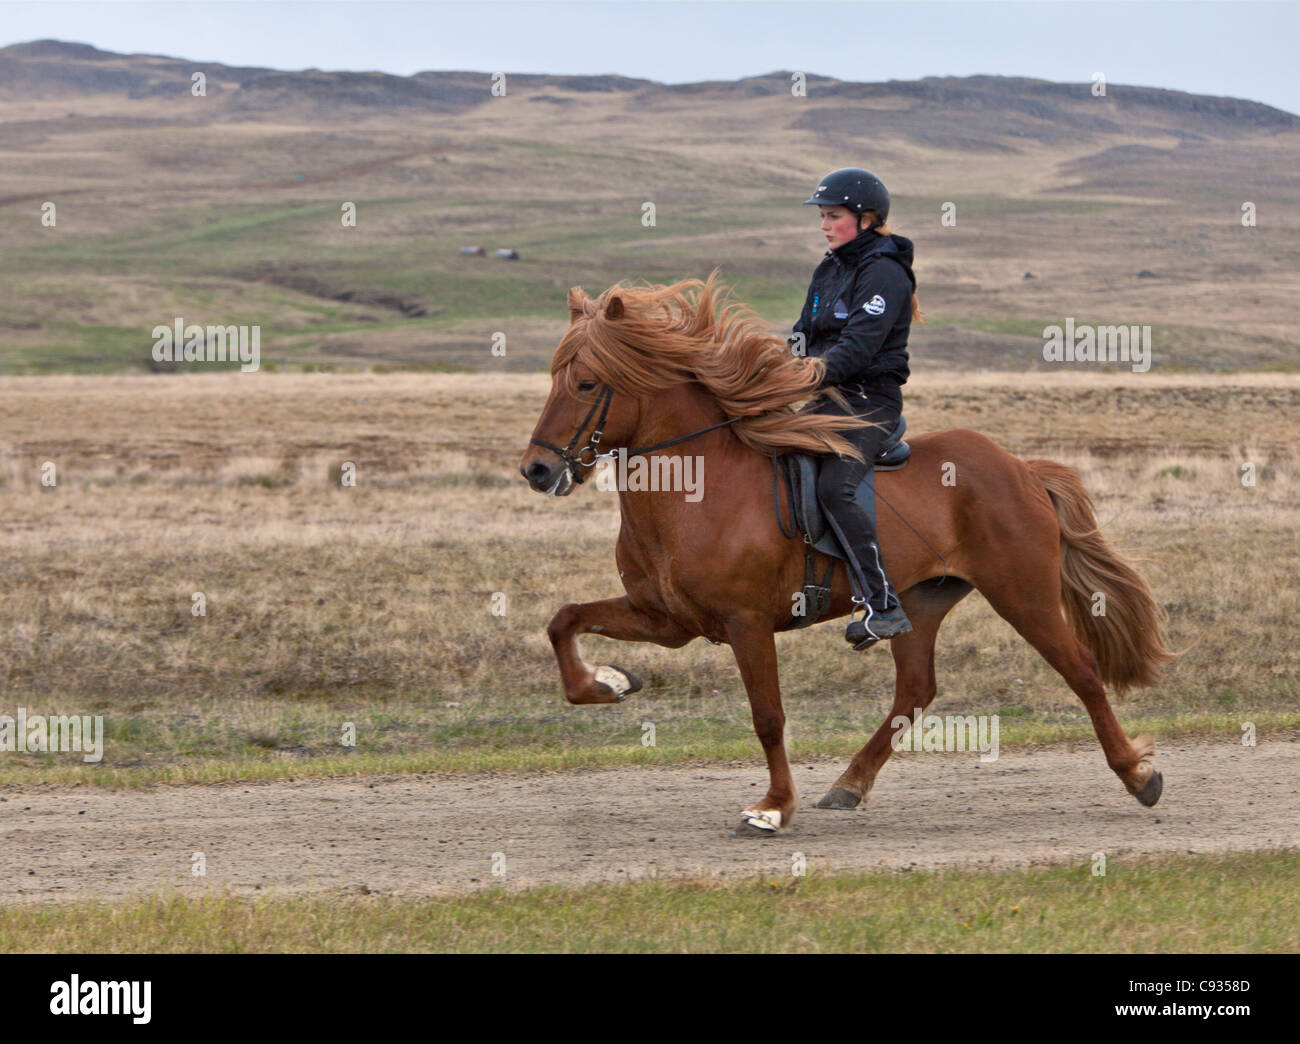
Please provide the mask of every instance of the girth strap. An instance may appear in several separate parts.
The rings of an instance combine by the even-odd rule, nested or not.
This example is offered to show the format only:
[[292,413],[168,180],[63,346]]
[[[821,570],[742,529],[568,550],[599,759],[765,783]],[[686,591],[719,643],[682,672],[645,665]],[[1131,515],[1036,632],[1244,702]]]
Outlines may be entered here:
[[[801,592],[803,600],[803,614],[794,614],[795,621],[791,629],[799,629],[816,623],[829,611],[831,604],[831,587],[836,559],[830,556],[825,577],[820,584],[816,584],[815,565],[815,550],[805,533],[805,579]],[[793,482],[791,475],[789,458],[779,458],[773,454],[773,501],[779,529],[786,539],[794,539],[799,534]],[[780,474],[784,474],[790,511],[790,527],[788,532],[780,509],[779,482]]]

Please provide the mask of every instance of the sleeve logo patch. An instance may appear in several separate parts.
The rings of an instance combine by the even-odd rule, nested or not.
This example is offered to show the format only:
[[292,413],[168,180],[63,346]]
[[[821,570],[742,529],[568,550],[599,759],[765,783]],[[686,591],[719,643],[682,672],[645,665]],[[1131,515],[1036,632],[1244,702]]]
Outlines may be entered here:
[[869,315],[880,315],[884,313],[886,309],[886,301],[881,295],[877,294],[862,306]]

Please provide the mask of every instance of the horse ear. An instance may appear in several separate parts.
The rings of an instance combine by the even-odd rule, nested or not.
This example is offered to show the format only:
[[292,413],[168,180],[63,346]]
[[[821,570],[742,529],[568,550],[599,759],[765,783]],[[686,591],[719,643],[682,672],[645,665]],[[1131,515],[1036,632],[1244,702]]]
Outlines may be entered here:
[[607,320],[619,320],[624,314],[624,308],[623,303],[620,297],[616,296],[610,298],[605,307],[604,313]]
[[568,304],[571,320],[571,325],[580,316],[584,313],[584,303],[588,300],[587,296],[581,287],[574,286],[568,292]]

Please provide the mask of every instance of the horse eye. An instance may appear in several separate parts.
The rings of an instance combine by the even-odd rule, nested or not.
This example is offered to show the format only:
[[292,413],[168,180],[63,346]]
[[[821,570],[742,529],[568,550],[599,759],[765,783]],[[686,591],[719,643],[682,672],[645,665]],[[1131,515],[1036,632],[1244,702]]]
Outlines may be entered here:
[[587,380],[580,381],[578,387],[580,391],[587,392],[595,389],[596,385],[596,381]]

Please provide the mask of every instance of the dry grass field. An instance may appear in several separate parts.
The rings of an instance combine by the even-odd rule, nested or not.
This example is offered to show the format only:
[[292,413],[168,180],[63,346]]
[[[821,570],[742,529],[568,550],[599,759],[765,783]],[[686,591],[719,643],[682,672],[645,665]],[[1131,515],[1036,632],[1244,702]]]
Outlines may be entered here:
[[[208,376],[0,378],[0,491],[8,509],[0,544],[6,595],[0,602],[0,711],[105,714],[108,743],[101,765],[83,766],[73,754],[5,758],[0,777],[115,781],[591,763],[639,756],[640,722],[650,716],[677,757],[758,758],[743,689],[728,649],[696,642],[678,651],[585,637],[589,659],[624,663],[647,679],[647,689],[621,706],[573,709],[563,701],[544,625],[561,604],[621,594],[613,561],[618,501],[590,485],[555,502],[531,493],[515,470],[548,387],[542,375],[229,374]],[[1170,617],[1169,643],[1183,653],[1162,684],[1119,703],[1123,718],[1166,735],[1205,730],[1238,734],[1241,720],[1295,725],[1300,659],[1290,634],[1300,606],[1292,577],[1300,506],[1300,376],[943,375],[917,376],[908,387],[910,429],[975,426],[1020,455],[1056,457],[1081,469],[1109,538],[1136,554]],[[959,605],[939,637],[939,712],[999,713],[1012,741],[1091,737],[1084,710],[1055,673],[976,595]],[[779,639],[791,736],[807,754],[852,751],[882,718],[892,689],[892,661],[881,652],[851,654],[835,621]],[[342,722],[358,724],[357,747],[340,747]],[[342,462],[356,463],[356,487],[339,486]],[[44,462],[56,465],[57,486],[41,487]],[[1241,463],[1255,464],[1256,485],[1242,485]],[[492,615],[493,593],[505,593],[506,616]],[[194,593],[205,596],[206,616],[192,615]]]

